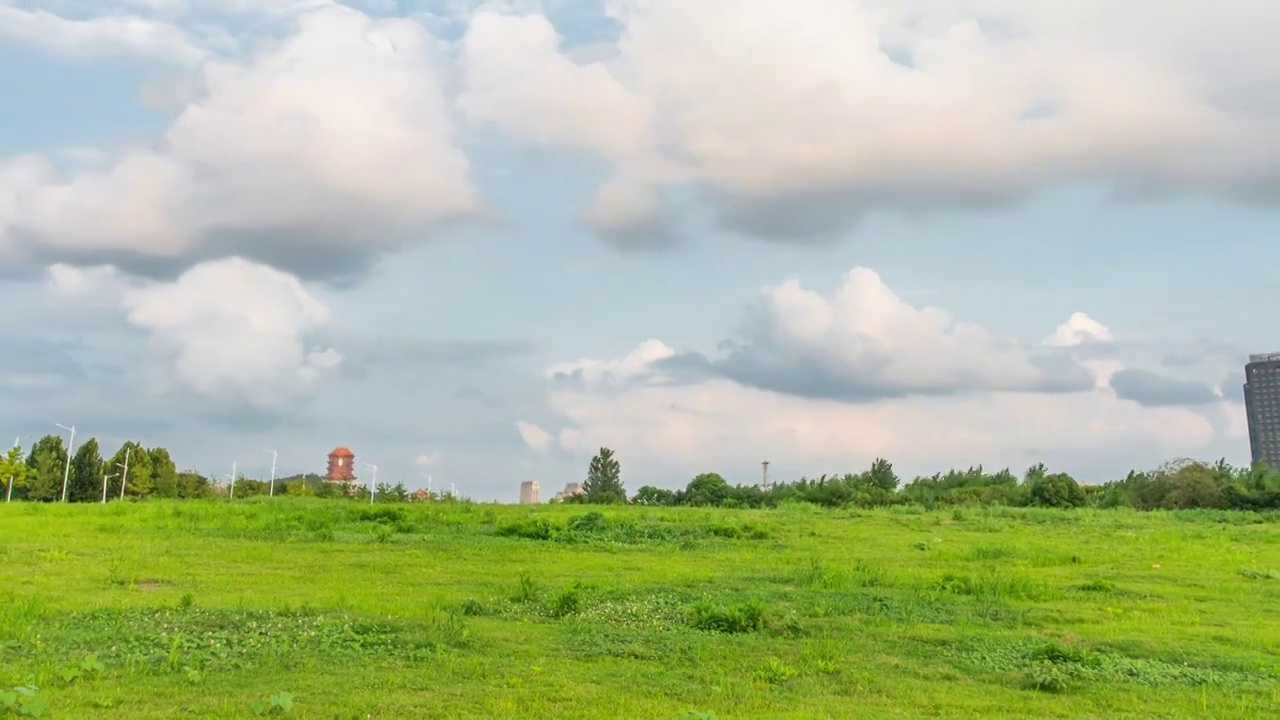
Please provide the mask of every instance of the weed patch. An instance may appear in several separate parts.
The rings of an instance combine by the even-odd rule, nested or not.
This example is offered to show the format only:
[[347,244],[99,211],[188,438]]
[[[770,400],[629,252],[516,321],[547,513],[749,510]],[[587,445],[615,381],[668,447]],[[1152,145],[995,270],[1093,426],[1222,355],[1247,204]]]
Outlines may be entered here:
[[1063,692],[1085,684],[1124,683],[1145,686],[1177,686],[1192,687],[1229,685],[1242,686],[1268,686],[1275,681],[1268,673],[1256,674],[1202,667],[1150,658],[1136,658],[1054,641],[1039,641],[998,644],[982,644],[963,650],[956,654],[965,663],[999,673],[1020,677],[1020,686],[1044,692]]
[[325,614],[297,611],[245,611],[157,608],[153,609],[107,610],[71,614],[44,632],[41,645],[80,655],[97,652],[94,656],[65,670],[78,678],[100,667],[99,662],[145,674],[181,671],[184,667],[202,673],[223,670],[241,670],[289,657],[304,658],[315,653],[424,660],[447,650],[467,647],[471,635],[459,615],[438,613],[420,621],[386,621],[341,614]]
[[574,544],[597,544],[631,546],[674,544],[687,548],[698,541],[711,539],[760,540],[771,537],[771,533],[766,529],[750,523],[736,524],[719,523],[707,525],[681,524],[644,519],[616,518],[597,511],[571,517],[562,524],[543,517],[523,518],[497,526],[494,533],[499,536]]
[[762,603],[754,601],[726,606],[720,606],[704,601],[693,606],[690,610],[688,624],[695,629],[710,632],[733,634],[754,632],[763,629],[765,622],[765,609]]

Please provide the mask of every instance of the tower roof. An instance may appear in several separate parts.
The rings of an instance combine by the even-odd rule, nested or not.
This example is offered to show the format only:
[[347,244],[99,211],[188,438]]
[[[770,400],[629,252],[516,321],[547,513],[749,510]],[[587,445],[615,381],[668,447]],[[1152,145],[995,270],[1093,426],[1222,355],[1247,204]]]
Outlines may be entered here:
[[344,446],[338,446],[329,454],[333,456],[354,457],[354,453],[348,448]]

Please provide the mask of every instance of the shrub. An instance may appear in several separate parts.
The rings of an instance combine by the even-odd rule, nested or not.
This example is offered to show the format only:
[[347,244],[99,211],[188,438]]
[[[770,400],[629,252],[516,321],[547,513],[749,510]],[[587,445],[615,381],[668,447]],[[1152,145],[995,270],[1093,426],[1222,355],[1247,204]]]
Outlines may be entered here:
[[559,526],[544,518],[532,518],[511,523],[498,527],[496,532],[499,536],[508,537],[516,537],[537,540],[553,540],[560,532]]

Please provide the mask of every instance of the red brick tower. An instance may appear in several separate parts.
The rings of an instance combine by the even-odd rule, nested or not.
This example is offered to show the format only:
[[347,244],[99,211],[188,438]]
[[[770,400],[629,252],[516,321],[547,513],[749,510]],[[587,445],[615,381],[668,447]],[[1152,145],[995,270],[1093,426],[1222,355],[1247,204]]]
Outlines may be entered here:
[[329,453],[326,480],[330,482],[348,482],[355,480],[354,467],[354,455],[351,450],[343,446],[339,446]]

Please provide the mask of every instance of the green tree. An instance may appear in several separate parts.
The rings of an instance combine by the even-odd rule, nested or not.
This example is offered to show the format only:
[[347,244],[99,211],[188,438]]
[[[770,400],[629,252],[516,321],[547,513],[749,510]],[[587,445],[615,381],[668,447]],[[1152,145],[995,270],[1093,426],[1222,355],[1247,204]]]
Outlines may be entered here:
[[867,474],[867,478],[871,485],[890,493],[895,491],[899,484],[899,479],[894,470],[891,462],[882,458],[876,458]]
[[1029,489],[1029,501],[1032,505],[1042,507],[1071,508],[1084,506],[1086,501],[1085,494],[1075,479],[1064,473],[1052,473],[1034,480]]
[[303,497],[316,495],[316,491],[312,487],[305,479],[301,478],[284,481],[284,486],[285,494],[292,496],[301,496]]
[[[151,457],[145,448],[137,441],[127,441],[122,446],[109,461],[112,473],[122,473],[127,465],[127,475],[124,479],[125,483],[125,495],[129,497],[146,497],[153,492],[153,478]],[[118,492],[109,494],[118,498],[119,483],[112,483]]]
[[675,504],[675,495],[673,491],[666,489],[647,485],[640,488],[636,494],[632,499],[632,504],[656,506],[669,506]]
[[71,502],[87,502],[100,501],[102,492],[102,481],[103,461],[96,438],[90,438],[79,447],[72,458],[69,479],[68,497]]
[[587,476],[583,486],[582,501],[589,504],[622,504],[626,502],[626,492],[620,477],[620,464],[611,449],[603,446],[590,463]]
[[36,442],[27,458],[28,471],[27,499],[43,502],[50,502],[60,499],[67,454],[62,438],[54,435],[46,435]]
[[733,489],[723,477],[716,473],[701,473],[688,483],[685,491],[684,502],[689,505],[698,506],[720,506],[731,496]]
[[208,497],[213,494],[212,484],[207,477],[198,472],[190,470],[177,473],[177,489],[178,497],[188,499]]
[[0,456],[0,492],[5,493],[5,498],[9,500],[9,493],[12,489],[13,497],[18,498],[25,496],[29,471],[23,449],[19,446],[15,446],[5,454]]
[[148,451],[152,472],[153,493],[156,497],[167,498],[175,498],[179,496],[178,489],[178,473],[176,465],[166,448],[153,448]]

